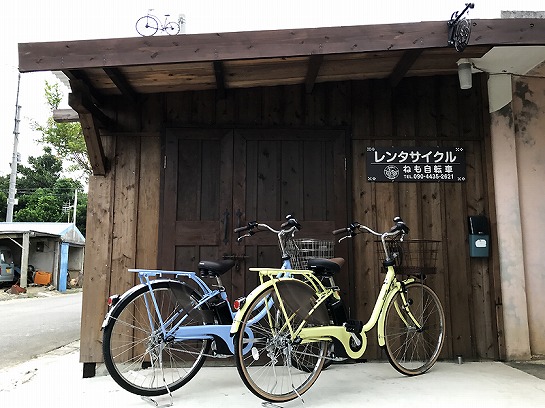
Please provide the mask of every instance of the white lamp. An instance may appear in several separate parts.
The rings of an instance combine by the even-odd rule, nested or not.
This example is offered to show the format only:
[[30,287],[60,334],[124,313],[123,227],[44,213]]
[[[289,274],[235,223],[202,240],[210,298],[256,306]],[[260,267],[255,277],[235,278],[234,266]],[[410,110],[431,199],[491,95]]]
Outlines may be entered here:
[[458,67],[458,72],[460,87],[462,89],[470,89],[472,86],[472,65],[469,59],[465,58],[457,61]]

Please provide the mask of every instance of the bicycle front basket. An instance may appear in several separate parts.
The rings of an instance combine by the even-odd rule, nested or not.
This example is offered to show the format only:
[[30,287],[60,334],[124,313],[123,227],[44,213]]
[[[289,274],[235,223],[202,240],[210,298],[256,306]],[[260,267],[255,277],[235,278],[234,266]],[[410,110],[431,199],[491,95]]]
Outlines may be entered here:
[[302,270],[307,269],[307,263],[310,258],[324,258],[329,259],[334,257],[334,240],[322,240],[306,238],[302,239],[295,239],[287,241],[286,249],[291,258],[291,261],[293,269]]
[[[390,254],[395,256],[396,263],[394,265],[396,273],[404,275],[424,275],[437,273],[436,267],[439,245],[441,241],[422,239],[398,241],[400,240],[390,240],[386,241],[387,248]],[[376,248],[380,263],[379,267],[384,273],[383,263],[385,259],[385,254],[381,241],[376,241]]]

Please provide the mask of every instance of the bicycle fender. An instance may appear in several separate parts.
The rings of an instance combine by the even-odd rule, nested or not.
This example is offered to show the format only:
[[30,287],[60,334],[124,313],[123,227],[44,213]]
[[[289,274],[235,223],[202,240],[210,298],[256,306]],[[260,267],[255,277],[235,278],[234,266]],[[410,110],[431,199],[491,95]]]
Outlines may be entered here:
[[[114,311],[121,307],[124,307],[124,300],[135,292],[139,290],[143,287],[148,286],[144,282],[129,289],[121,295],[115,306],[111,307],[106,314],[104,318],[103,322],[101,326],[101,330],[103,330],[109,325],[112,320],[111,317]],[[175,280],[169,279],[160,279],[153,281],[152,285],[157,282],[162,282],[166,281],[175,282],[176,284],[183,283]]]
[[238,330],[243,317],[245,313],[249,306],[258,295],[262,292],[275,284],[279,281],[290,280],[297,280],[293,278],[277,278],[269,280],[258,286],[253,290],[250,293],[246,298],[246,301],[241,309],[238,310],[234,318],[231,327],[230,332],[231,338],[236,334]]

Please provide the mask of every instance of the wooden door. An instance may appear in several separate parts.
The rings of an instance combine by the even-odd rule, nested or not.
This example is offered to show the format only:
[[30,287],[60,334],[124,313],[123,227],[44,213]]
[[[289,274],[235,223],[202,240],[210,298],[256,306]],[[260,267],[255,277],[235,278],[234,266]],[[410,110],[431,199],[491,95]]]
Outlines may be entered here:
[[164,269],[195,270],[200,259],[221,259],[222,255],[230,252],[230,215],[232,203],[232,131],[220,130],[207,130],[177,129],[167,130],[164,160],[164,185],[162,205],[161,235],[158,264]]
[[[331,231],[347,224],[347,196],[345,164],[345,131],[285,130],[269,130],[236,130],[234,137],[234,174],[233,211],[238,215],[235,219],[236,224],[244,225],[249,221],[255,220],[279,228],[288,213],[294,215],[302,225],[302,229],[295,237],[333,240]],[[280,266],[281,260],[276,235],[269,233],[260,233],[235,245],[234,252],[246,256],[240,271],[233,273],[233,287],[235,292],[248,293],[257,283],[257,276],[252,272],[242,272],[253,266]],[[341,281],[346,281],[348,275],[346,270]],[[347,256],[343,252],[340,256]],[[342,287],[348,288],[347,284]]]
[[[255,220],[279,228],[286,215],[294,214],[304,227],[298,234],[299,238],[333,239],[331,231],[347,224],[348,208],[345,159],[346,131],[272,130],[168,130],[166,141],[166,161],[163,202],[162,235],[159,262],[162,268],[194,270],[200,259],[220,259],[227,256],[237,259],[237,265],[231,272],[224,275],[223,282],[231,299],[248,293],[257,285],[257,275],[247,269],[256,266],[280,266],[281,260],[276,235],[269,233],[260,233],[239,243],[232,232],[234,228]],[[345,271],[339,282],[347,292],[349,274]],[[337,256],[347,256],[340,252]]]

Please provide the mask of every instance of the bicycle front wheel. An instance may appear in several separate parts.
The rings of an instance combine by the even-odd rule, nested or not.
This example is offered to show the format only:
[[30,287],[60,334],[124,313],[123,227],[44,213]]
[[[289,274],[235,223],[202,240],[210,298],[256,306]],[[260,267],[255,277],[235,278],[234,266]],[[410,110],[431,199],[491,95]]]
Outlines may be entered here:
[[[170,333],[165,337],[161,328],[161,319],[166,333],[181,321],[180,327],[214,323],[209,310],[195,306],[200,297],[182,282],[162,280],[151,283],[151,292],[147,286],[143,286],[130,295],[112,312],[111,319],[103,334],[103,355],[105,364],[110,375],[122,388],[137,395],[148,396],[162,395],[179,388],[189,381],[201,368],[210,349],[211,340],[203,339],[183,340]],[[158,307],[154,307],[154,300]]]
[[143,16],[137,20],[136,25],[136,29],[138,33],[142,36],[152,36],[156,34],[158,30],[159,26],[159,22],[155,18],[151,16]]
[[309,316],[309,312],[315,303],[316,298],[315,291],[301,281],[278,281],[275,288],[270,286],[264,290],[254,299],[241,319],[241,323],[235,338],[235,358],[238,371],[244,383],[253,394],[269,402],[286,402],[296,398],[308,390],[317,379],[322,369],[328,348],[328,341],[320,341],[301,343],[292,337],[289,328],[296,329],[303,321],[305,326],[329,325],[329,315],[323,303]]
[[433,366],[439,355],[444,341],[445,315],[438,297],[432,289],[418,281],[405,285],[405,291],[398,291],[386,309],[384,332],[386,349],[389,361],[395,369],[405,375],[409,376],[423,374]]
[[180,30],[180,26],[175,22],[169,22],[165,25],[164,29],[168,35],[176,35],[178,34]]

